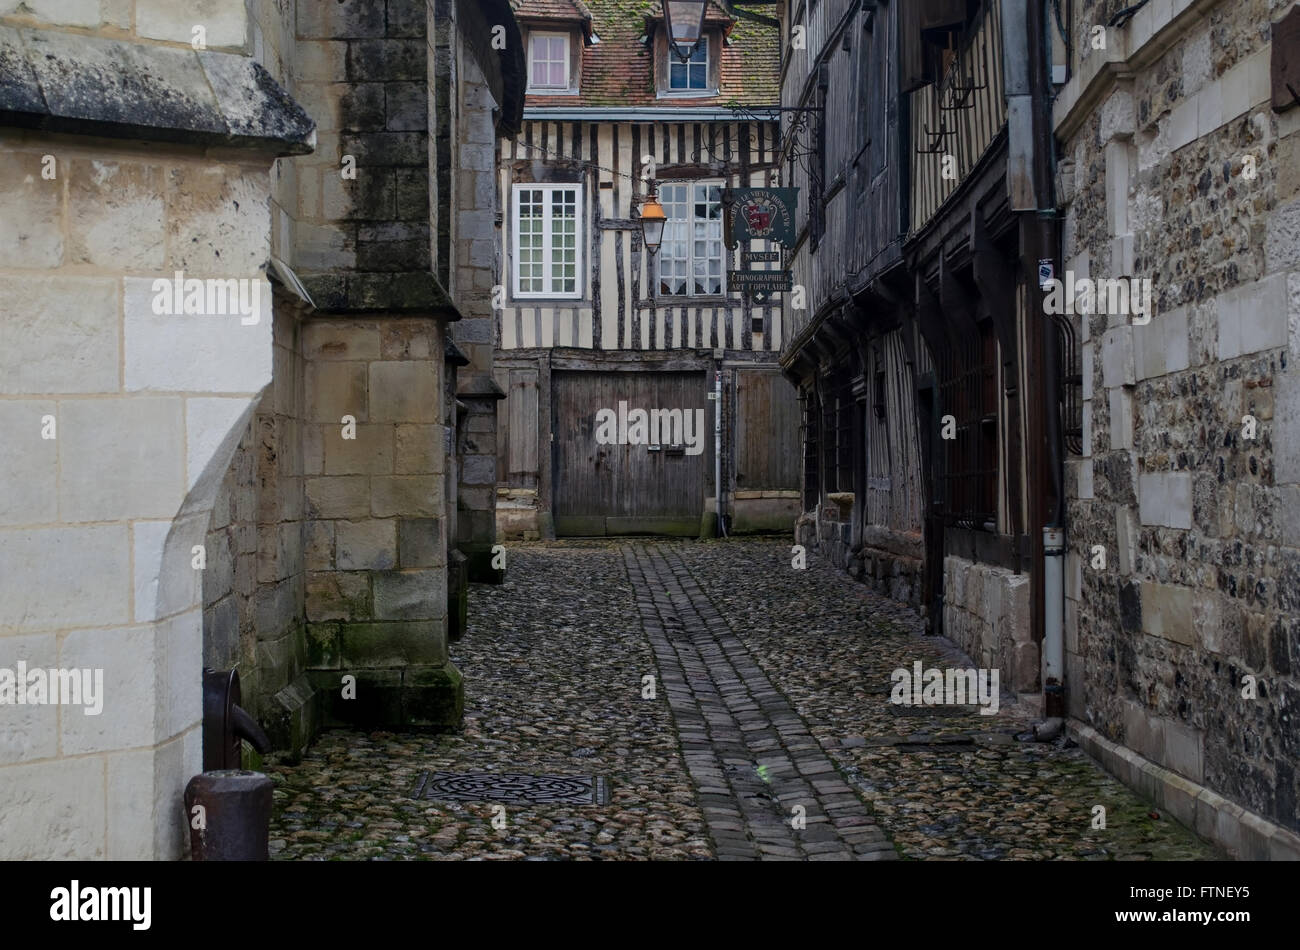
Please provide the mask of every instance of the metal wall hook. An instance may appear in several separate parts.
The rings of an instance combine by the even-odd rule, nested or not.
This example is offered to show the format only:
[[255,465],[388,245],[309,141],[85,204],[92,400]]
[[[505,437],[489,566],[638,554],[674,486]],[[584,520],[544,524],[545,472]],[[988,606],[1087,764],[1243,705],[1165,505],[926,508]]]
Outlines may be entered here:
[[944,144],[946,140],[954,132],[942,126],[937,132],[931,131],[927,123],[923,123],[923,134],[931,139],[929,147],[925,148],[917,148],[917,154],[937,154],[945,151]]

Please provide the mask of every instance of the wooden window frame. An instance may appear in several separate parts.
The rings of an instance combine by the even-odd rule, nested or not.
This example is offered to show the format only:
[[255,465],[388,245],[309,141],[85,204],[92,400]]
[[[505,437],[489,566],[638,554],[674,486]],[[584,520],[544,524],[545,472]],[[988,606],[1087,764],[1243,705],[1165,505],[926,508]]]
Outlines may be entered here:
[[[573,69],[572,35],[567,31],[529,31],[527,46],[527,93],[549,94],[576,93]],[[560,85],[544,84],[540,85],[533,83],[534,49],[535,41],[542,38],[562,40],[564,55],[564,83]]]
[[707,26],[699,42],[704,47],[706,56],[705,87],[701,89],[678,89],[671,86],[671,67],[676,58],[666,37],[666,31],[660,31],[655,43],[655,89],[657,99],[702,99],[715,98],[720,95],[721,77],[721,52],[723,40],[721,34],[716,30]]
[[[660,251],[654,256],[653,299],[657,301],[718,301],[727,299],[727,271],[729,263],[729,251],[725,243],[725,227],[719,218],[719,224],[723,229],[718,238],[722,245],[719,293],[696,294],[691,291],[694,275],[694,253],[690,246],[693,242],[693,236],[688,233],[686,242],[689,250],[687,260],[686,291],[678,294],[662,292],[660,271],[664,256],[664,247],[661,243]],[[687,205],[691,210],[690,217],[686,219],[689,231],[696,220],[693,209],[694,203],[690,190],[697,186],[727,188],[726,180],[712,176],[690,179],[666,180],[659,182],[661,197],[665,187],[681,185],[688,189]],[[721,198],[718,203],[721,209]],[[665,211],[668,204],[665,200]]]
[[[672,95],[687,94],[703,94],[711,90],[710,80],[711,76],[712,59],[709,36],[705,34],[700,38],[692,52],[692,61],[684,64],[677,60],[671,52],[667,62],[668,79],[667,92]],[[703,70],[703,85],[699,87],[689,86],[692,67],[697,67],[701,64],[693,62],[696,51],[702,51],[704,55]],[[685,71],[686,80],[688,85],[682,87],[674,86],[672,78],[675,66],[681,66]]]
[[[578,300],[584,298],[585,276],[583,269],[584,217],[583,190],[581,183],[514,183],[511,190],[511,225],[512,255],[511,270],[513,299],[522,300]],[[558,191],[570,191],[574,194],[575,212],[575,239],[574,288],[573,292],[547,290],[543,291],[521,291],[520,260],[520,192],[525,190],[547,192],[546,212],[543,216],[543,243],[544,256],[542,277],[545,286],[550,287],[553,281],[551,270],[554,260],[555,248],[552,239],[552,218],[550,211],[553,200],[550,195]]]

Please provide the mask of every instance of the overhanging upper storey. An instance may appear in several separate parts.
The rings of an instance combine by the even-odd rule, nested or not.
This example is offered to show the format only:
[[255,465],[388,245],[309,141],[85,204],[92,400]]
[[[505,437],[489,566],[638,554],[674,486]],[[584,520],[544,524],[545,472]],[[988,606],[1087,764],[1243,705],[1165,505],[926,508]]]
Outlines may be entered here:
[[908,151],[912,169],[909,233],[916,234],[926,227],[952,195],[971,177],[1007,125],[1008,111],[1005,81],[1002,0],[920,0],[902,7],[900,29],[900,85],[910,100],[911,143]]

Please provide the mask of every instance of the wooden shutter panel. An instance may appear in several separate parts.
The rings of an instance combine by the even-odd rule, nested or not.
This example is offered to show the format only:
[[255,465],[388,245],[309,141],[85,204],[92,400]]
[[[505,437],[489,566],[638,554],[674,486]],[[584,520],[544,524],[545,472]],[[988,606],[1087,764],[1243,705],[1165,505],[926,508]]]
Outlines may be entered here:
[[966,0],[908,0],[899,4],[900,88],[904,94],[927,84],[924,67],[924,47],[922,31],[946,27],[959,27],[964,24],[966,17]]

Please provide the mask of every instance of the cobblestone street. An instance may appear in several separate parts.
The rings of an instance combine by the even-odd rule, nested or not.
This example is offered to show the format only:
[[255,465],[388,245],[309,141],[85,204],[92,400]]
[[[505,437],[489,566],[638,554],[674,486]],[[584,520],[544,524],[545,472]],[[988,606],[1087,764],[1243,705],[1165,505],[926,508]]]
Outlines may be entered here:
[[[465,729],[448,735],[327,732],[298,764],[272,763],[266,767],[276,784],[271,854],[278,859],[436,858],[443,859],[1071,859],[1098,860],[1207,859],[1222,856],[1105,774],[1074,747],[1017,741],[1033,718],[1004,694],[997,716],[982,716],[972,707],[905,707],[890,703],[891,670],[912,665],[974,666],[943,640],[920,636],[918,617],[814,559],[804,572],[791,569],[789,541],[668,542],[639,540],[513,544],[505,585],[471,589],[469,633],[451,651],[466,680]],[[504,829],[493,828],[495,804],[411,798],[422,774],[437,771],[605,777],[610,792],[608,804],[508,804]],[[1095,805],[1106,808],[1106,828],[1091,828]],[[642,698],[646,675],[654,675],[655,698]]]

